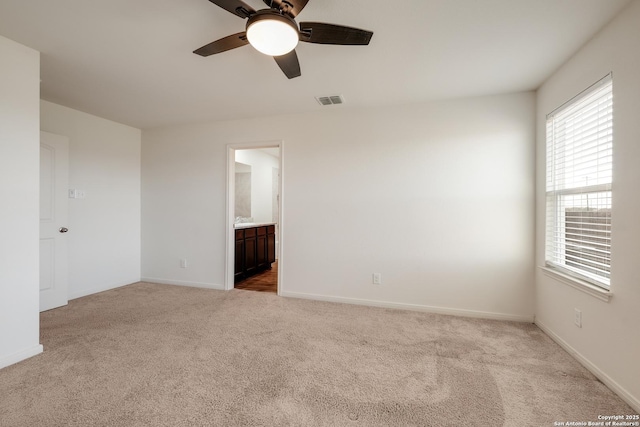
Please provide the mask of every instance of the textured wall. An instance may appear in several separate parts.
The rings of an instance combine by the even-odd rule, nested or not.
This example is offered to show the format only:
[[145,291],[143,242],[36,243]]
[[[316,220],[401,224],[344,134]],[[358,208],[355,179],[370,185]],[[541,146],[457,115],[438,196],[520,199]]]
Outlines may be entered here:
[[140,173],[141,131],[134,128],[42,100],[41,107],[41,130],[69,137],[69,188],[85,190],[86,199],[69,199],[69,299],[75,298],[135,282],[140,280]]
[[[544,266],[545,176],[545,118],[548,113],[607,74],[613,71],[614,111],[614,127],[611,286],[613,297],[606,303],[537,271],[536,286],[536,322],[574,353],[606,383],[640,411],[640,363],[640,335],[637,330],[640,320],[640,274],[638,268],[640,257],[640,191],[640,122],[637,115],[640,110],[640,52],[637,47],[640,43],[640,1],[633,1],[629,7],[573,57],[544,84],[538,93],[537,181],[538,185],[537,202],[536,265]],[[582,329],[573,325],[573,318],[575,308],[582,311]]]
[[43,347],[39,345],[39,164],[39,77],[39,53],[31,49],[0,36],[0,130],[0,221],[2,228],[0,235],[0,368],[41,352]]
[[[154,248],[143,252],[142,277],[214,287],[224,284],[226,236],[226,145],[283,140],[281,275],[280,291],[285,295],[451,312],[480,316],[533,320],[534,135],[535,103],[533,92],[517,94],[356,111],[338,107],[312,114],[181,126],[144,131],[142,163],[143,248]],[[191,261],[188,269],[179,269],[178,260],[185,252]],[[382,273],[382,287],[371,284],[372,272]]]

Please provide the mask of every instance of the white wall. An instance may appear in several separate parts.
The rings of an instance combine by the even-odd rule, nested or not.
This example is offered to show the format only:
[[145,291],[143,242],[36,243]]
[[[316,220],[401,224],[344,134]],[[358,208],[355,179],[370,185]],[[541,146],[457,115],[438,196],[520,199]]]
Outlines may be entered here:
[[236,151],[235,157],[238,162],[252,166],[251,167],[251,215],[256,223],[264,223],[273,222],[272,214],[273,212],[272,206],[273,184],[272,178],[273,168],[279,168],[279,159],[264,152],[258,149],[245,149]]
[[140,217],[141,213],[140,190],[141,134],[140,130],[42,100],[41,105],[41,130],[69,137],[69,187],[86,191],[86,199],[69,199],[69,231],[68,235],[69,255],[69,295],[71,299],[135,282],[140,280]]
[[[637,330],[640,325],[640,270],[637,265],[640,257],[640,79],[640,1],[633,1],[630,6],[572,58],[540,88],[537,98],[537,236],[536,265],[544,265],[545,156],[545,115],[608,73],[613,70],[614,112],[614,155],[611,289],[613,293],[612,299],[606,303],[544,275],[538,269],[536,273],[536,322],[572,352],[608,385],[640,411],[640,335]],[[583,327],[578,329],[573,323],[574,307],[582,311]]]
[[0,36],[0,199],[0,223],[2,227],[0,234],[0,368],[42,352],[42,347],[39,343],[39,149],[39,53],[31,49]]
[[[224,284],[225,242],[226,144],[284,140],[283,162],[281,291],[283,295],[402,307],[490,317],[533,320],[534,162],[535,101],[533,92],[509,95],[356,111],[338,107],[311,114],[183,126],[144,131],[142,163],[143,249],[142,276],[152,280],[219,287]],[[382,273],[383,286],[371,285],[371,273]],[[191,267],[179,269],[179,258],[187,256]]]

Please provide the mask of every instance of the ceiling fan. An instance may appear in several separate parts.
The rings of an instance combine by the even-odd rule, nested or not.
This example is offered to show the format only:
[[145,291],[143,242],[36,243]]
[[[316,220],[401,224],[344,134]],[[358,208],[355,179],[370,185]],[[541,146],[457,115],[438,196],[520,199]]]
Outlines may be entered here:
[[374,32],[345,26],[316,22],[301,22],[298,27],[295,18],[307,4],[309,0],[263,0],[269,8],[257,11],[241,0],[209,0],[214,4],[243,19],[248,19],[245,31],[222,38],[206,45],[192,52],[204,57],[223,52],[249,44],[266,55],[273,56],[279,67],[290,80],[301,75],[300,66],[295,49],[299,41],[311,43],[341,45],[368,45]]

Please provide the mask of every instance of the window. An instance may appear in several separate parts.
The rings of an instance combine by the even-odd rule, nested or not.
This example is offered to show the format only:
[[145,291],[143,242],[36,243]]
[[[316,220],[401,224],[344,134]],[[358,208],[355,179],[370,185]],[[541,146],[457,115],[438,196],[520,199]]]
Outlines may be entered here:
[[612,184],[613,108],[612,79],[610,74],[547,116],[546,129],[546,266],[579,278],[608,290],[610,284]]

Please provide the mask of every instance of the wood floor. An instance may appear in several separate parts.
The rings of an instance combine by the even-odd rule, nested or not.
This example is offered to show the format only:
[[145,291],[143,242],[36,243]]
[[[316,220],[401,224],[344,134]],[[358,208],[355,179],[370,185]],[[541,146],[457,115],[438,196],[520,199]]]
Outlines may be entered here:
[[277,261],[272,264],[272,269],[263,272],[235,284],[234,288],[239,289],[263,292],[270,292],[277,293],[277,279],[278,263]]

